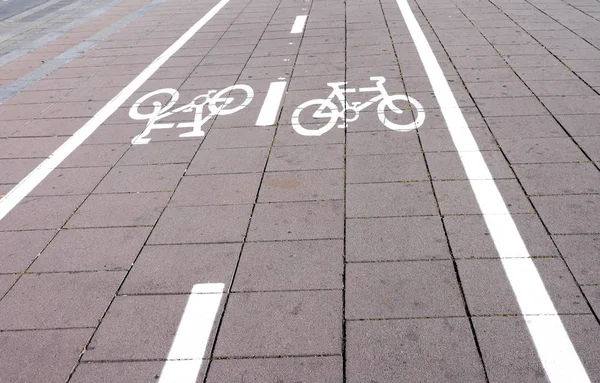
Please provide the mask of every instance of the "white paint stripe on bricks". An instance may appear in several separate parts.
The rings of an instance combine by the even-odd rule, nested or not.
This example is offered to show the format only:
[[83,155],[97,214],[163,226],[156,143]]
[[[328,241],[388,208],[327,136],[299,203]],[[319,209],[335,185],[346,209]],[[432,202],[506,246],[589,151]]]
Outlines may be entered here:
[[276,121],[277,115],[281,102],[284,93],[287,85],[287,81],[278,81],[276,82],[271,82],[266,96],[255,124],[257,126],[267,126],[274,125]]
[[407,1],[408,0],[396,0],[414,42],[439,104],[450,133],[487,225],[523,315],[534,344],[548,378],[552,382],[589,382],[590,380],[556,310],[518,230],[482,156],[474,138],[432,50]]
[[170,58],[227,4],[231,0],[221,0],[206,14],[159,56],[122,90],[102,108],[86,123],[80,128],[64,143],[5,195],[0,201],[0,221],[61,163],[94,132],[135,92]]
[[169,353],[161,374],[159,383],[195,383],[202,364],[203,358],[223,294],[224,283],[207,283],[194,285],[185,308]]
[[307,19],[307,15],[299,15],[301,16],[297,16],[291,30],[291,33],[294,34],[302,33]]

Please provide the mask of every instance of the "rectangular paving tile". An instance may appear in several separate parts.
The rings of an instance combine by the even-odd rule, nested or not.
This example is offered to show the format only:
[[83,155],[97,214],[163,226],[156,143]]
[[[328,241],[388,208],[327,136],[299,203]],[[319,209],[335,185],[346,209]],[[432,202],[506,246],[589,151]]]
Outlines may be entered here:
[[93,329],[66,329],[64,330],[25,331],[5,331],[0,333],[0,342],[3,346],[3,351],[0,356],[0,362],[2,366],[2,379],[11,382],[19,382],[66,381],[93,332]]
[[260,173],[249,173],[247,174],[233,174],[211,175],[185,176],[181,181],[176,190],[170,203],[170,206],[191,206],[214,205],[243,204],[252,204],[256,199],[262,174]]
[[0,232],[0,248],[5,249],[0,254],[0,268],[3,272],[10,273],[18,273],[23,272],[46,246],[56,233],[54,230],[42,230],[38,231],[4,232]]
[[113,272],[76,273],[28,274],[24,275],[4,298],[0,304],[0,328],[4,330],[15,329],[39,329],[81,327],[94,327],[102,317],[107,307],[126,273],[120,271]]
[[130,146],[127,144],[108,144],[104,145],[81,145],[58,166],[61,167],[81,167],[104,166],[113,166],[123,155]]
[[348,219],[346,223],[346,254],[348,262],[396,260],[402,260],[449,259],[450,254],[443,228],[440,219],[436,217],[400,217],[392,218]]
[[150,296],[120,296],[116,297],[89,345],[82,359],[84,361],[112,361],[135,360],[165,360],[168,354],[188,299],[188,295],[154,295]]
[[325,201],[323,202],[299,202],[258,204],[255,209],[248,235],[248,241],[290,240],[309,239],[328,239],[343,238],[344,232],[344,206],[343,201]]
[[600,235],[560,235],[558,236],[552,236],[555,242],[576,280],[580,284],[600,284],[600,257],[597,255],[600,254]]
[[171,193],[125,193],[123,194],[111,194],[91,195],[71,218],[67,224],[68,228],[99,227],[130,226],[140,226],[153,225],[166,205],[169,197]]
[[573,162],[586,161],[587,159],[571,139],[567,137],[562,138],[546,138],[524,139],[513,139],[511,138],[499,139],[499,144],[510,162],[513,164],[518,163],[540,163],[563,162]]
[[168,207],[157,224],[148,242],[152,244],[208,243],[215,242],[240,242],[244,239],[251,213],[252,205],[231,205],[229,206],[209,206],[187,207]]
[[342,299],[340,291],[307,291],[303,292],[282,292],[236,293],[230,297],[215,348],[215,357],[243,357],[301,355],[340,354],[342,345]]
[[82,168],[62,168],[56,169],[40,184],[31,192],[30,196],[59,195],[89,194],[109,171],[109,167],[86,167]]
[[271,153],[267,167],[267,171],[288,171],[305,170],[328,169],[344,168],[344,147],[341,145],[314,145],[312,146],[282,146],[274,147]]
[[267,147],[261,148],[241,148],[214,150],[200,150],[191,163],[187,173],[188,175],[207,174],[263,172],[269,151]]
[[324,170],[285,172],[269,172],[265,174],[261,184],[260,193],[258,197],[259,202],[312,201],[317,200],[344,199],[344,175],[343,170]]
[[351,263],[347,265],[346,286],[346,319],[376,319],[449,316],[456,316],[465,315],[465,311],[452,261],[415,261],[410,262]]
[[296,290],[327,289],[342,289],[343,261],[343,242],[339,240],[319,240],[317,241],[295,241],[260,243],[249,243],[245,245],[236,274],[233,291]]
[[348,156],[346,160],[347,172],[347,183],[353,183],[389,182],[402,181],[409,181],[428,180],[427,170],[424,159],[422,154],[400,154],[384,155],[362,156]]
[[600,196],[596,195],[567,195],[565,196],[555,196],[531,197],[531,200],[543,221],[551,234],[584,234],[588,233],[593,234],[600,233],[600,222],[597,218],[599,213],[600,204],[598,203]]
[[120,361],[119,362],[81,363],[78,365],[70,381],[76,383],[101,383],[110,381],[115,383],[120,382],[124,383],[137,381],[144,382],[151,382],[155,380],[160,376],[164,363],[163,361],[126,362]]
[[414,377],[418,380],[431,382],[454,381],[483,382],[487,381],[468,320],[464,318],[445,318],[441,319],[420,319],[361,321],[353,321],[348,324],[347,335],[347,382],[359,382],[376,381],[388,382],[404,379],[399,377]]
[[187,163],[192,159],[200,144],[199,142],[191,141],[157,142],[151,142],[149,144],[143,145],[136,145],[132,146],[118,163],[120,165],[140,165],[157,164],[180,163]]
[[573,194],[596,193],[600,193],[600,172],[596,169],[592,163],[577,163],[540,164],[517,164],[512,166],[515,171],[526,192],[531,195],[558,194]]
[[28,197],[24,198],[0,223],[0,231],[13,230],[57,229],[62,227],[64,224],[83,201],[85,196],[78,195],[74,196],[58,196]]
[[343,381],[343,364],[341,356],[325,356],[323,357],[304,357],[239,359],[225,360],[213,360],[207,378],[207,382],[214,383],[226,381],[233,382],[246,380],[258,382],[263,381],[317,381],[321,380],[330,382]]
[[395,183],[355,184],[347,184],[347,217],[375,217],[398,216],[429,215],[433,215],[438,213],[430,182],[401,182]]
[[[488,259],[480,260],[458,260],[457,264],[466,301],[470,311],[474,315],[519,315],[521,312],[500,260]],[[547,281],[546,286],[548,293],[552,300],[556,309],[559,314],[584,314],[591,313],[578,287],[562,259],[558,258],[538,258],[533,260],[543,281]],[[510,262],[523,262],[517,259]]]
[[119,293],[128,295],[133,294],[182,294],[189,293],[193,285],[199,283],[223,283],[227,291],[240,253],[241,244],[204,244],[202,245],[172,245],[146,246],[133,266]]
[[96,193],[124,193],[147,192],[173,191],[178,184],[185,171],[186,164],[174,164],[170,165],[125,166],[113,167],[94,191]]
[[347,134],[347,155],[354,155],[390,154],[406,153],[416,153],[421,152],[417,134],[413,131],[409,132],[400,132],[384,131],[382,132],[360,132]]
[[62,230],[35,261],[28,271],[35,272],[80,271],[113,270],[125,270],[129,268],[141,249],[150,232],[150,228],[112,228],[90,229],[76,229]]

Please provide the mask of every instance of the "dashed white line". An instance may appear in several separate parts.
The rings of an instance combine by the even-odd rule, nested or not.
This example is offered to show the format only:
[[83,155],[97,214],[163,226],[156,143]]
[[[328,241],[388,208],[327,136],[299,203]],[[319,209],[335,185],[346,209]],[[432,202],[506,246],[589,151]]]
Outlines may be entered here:
[[589,378],[556,310],[518,230],[483,158],[472,134],[433,52],[407,1],[408,0],[396,0],[414,42],[435,94],[466,173],[511,285],[547,376],[551,382],[590,382]]
[[255,126],[267,126],[274,125],[281,102],[287,83],[286,81],[278,81],[276,82],[271,82],[267,94],[260,111]]
[[224,284],[220,283],[194,284],[187,303],[166,361],[160,376],[159,383],[195,383],[202,364],[204,355],[223,293]]
[[301,16],[297,16],[291,30],[291,33],[294,34],[302,33],[307,19],[307,15],[299,15]]
[[173,55],[227,4],[231,0],[221,0],[215,6],[147,67],[132,81],[101,109],[85,124],[79,129],[63,144],[5,195],[0,201],[0,221],[24,198],[97,129]]

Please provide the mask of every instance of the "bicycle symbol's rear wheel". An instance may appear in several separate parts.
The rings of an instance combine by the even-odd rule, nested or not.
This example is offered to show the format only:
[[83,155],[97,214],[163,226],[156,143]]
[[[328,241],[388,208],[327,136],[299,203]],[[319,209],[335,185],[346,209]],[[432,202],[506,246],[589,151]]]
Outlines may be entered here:
[[[249,105],[253,98],[254,92],[250,86],[240,84],[227,87],[216,93],[209,102],[208,107],[213,115],[227,115],[235,113]],[[239,97],[239,93],[245,94],[245,96]]]
[[[390,129],[397,131],[408,131],[416,129],[423,124],[425,117],[425,112],[421,104],[415,99],[411,97],[403,95],[394,95],[382,99],[377,108],[377,114],[382,124],[383,124]],[[410,113],[411,108],[416,114],[413,122],[405,124],[398,124],[393,122],[386,117],[386,109],[387,109],[396,114],[402,114],[405,112]],[[410,104],[410,109],[406,109],[403,111],[394,104],[394,101],[407,102]]]
[[[302,103],[294,112],[291,119],[293,129],[298,133],[305,136],[319,136],[325,133],[335,126],[338,119],[342,116],[336,105],[330,101],[325,99],[315,99]],[[312,126],[308,129],[301,125],[301,121],[307,126]],[[325,125],[322,125],[323,121],[322,119],[329,119],[325,123]]]

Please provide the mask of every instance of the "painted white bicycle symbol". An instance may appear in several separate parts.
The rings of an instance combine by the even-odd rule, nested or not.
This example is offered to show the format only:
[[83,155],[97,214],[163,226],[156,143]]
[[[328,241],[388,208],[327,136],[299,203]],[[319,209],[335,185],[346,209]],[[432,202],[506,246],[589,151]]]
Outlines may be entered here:
[[[147,144],[151,139],[147,137],[153,129],[166,129],[174,127],[181,128],[192,128],[191,132],[182,133],[178,137],[200,137],[205,135],[202,126],[211,118],[218,115],[227,115],[235,113],[248,105],[253,100],[254,92],[250,86],[244,85],[233,85],[219,91],[213,90],[196,97],[189,103],[175,109],[171,110],[179,98],[179,92],[172,88],[165,88],[148,93],[136,101],[130,109],[129,115],[132,119],[141,120],[148,120],[146,127],[143,132],[132,139],[132,144]],[[180,112],[187,113],[194,112],[194,122],[167,123],[159,121]],[[151,105],[143,105],[146,101],[161,94],[170,97],[169,102],[164,105],[159,101],[153,101]],[[242,91],[246,94],[245,98],[230,96],[231,91]],[[150,106],[154,108],[147,114],[139,110]],[[204,117],[204,106],[208,107],[209,113]]]
[[[378,95],[365,102],[354,102],[350,105],[346,100],[345,93],[356,93],[356,88],[342,89],[346,82],[335,82],[326,84],[333,89],[329,96],[325,99],[314,99],[303,103],[292,113],[292,126],[297,133],[306,136],[320,136],[334,127],[339,119],[348,122],[356,121],[359,117],[359,113],[373,104],[379,102],[377,106],[377,115],[380,121],[388,128],[397,131],[407,131],[415,129],[422,125],[425,118],[425,113],[421,104],[413,98],[405,95],[389,95],[383,84],[387,80],[380,76],[370,77],[370,81],[376,81],[375,87],[358,88],[358,92],[378,92]],[[416,112],[416,117],[413,122],[405,124],[397,124],[386,118],[386,108],[399,115],[405,112],[401,109],[395,106],[394,101],[408,102]],[[300,121],[306,124],[310,119],[303,116],[310,116],[310,111],[317,107],[317,109],[312,115],[312,119],[323,119],[327,120],[324,125],[315,129],[307,129],[302,126]],[[342,107],[342,111],[332,100],[337,97]],[[347,127],[343,124],[338,124],[339,129]],[[308,113],[303,113],[306,109]]]

